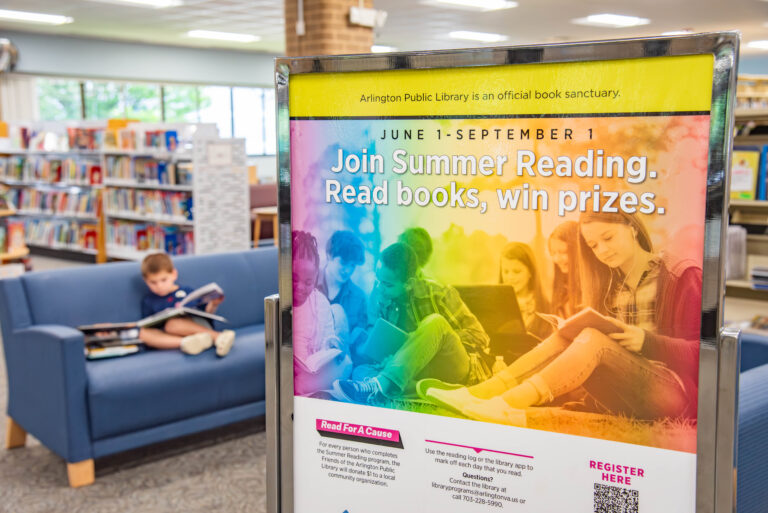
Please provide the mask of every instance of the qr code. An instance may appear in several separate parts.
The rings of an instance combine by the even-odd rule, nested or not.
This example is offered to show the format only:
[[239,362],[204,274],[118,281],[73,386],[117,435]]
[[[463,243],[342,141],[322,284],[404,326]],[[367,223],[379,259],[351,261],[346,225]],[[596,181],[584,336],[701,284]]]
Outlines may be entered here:
[[639,496],[638,491],[614,486],[604,485],[599,483],[595,483],[594,488],[594,513],[639,513]]

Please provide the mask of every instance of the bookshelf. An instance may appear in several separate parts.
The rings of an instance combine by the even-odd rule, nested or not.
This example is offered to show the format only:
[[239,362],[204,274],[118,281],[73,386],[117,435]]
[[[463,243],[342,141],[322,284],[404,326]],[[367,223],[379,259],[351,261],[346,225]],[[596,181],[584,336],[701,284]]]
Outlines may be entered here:
[[[768,202],[759,200],[742,200],[732,199],[729,203],[729,223],[733,225],[744,225],[748,232],[746,241],[747,261],[747,275],[736,279],[727,279],[725,286],[725,310],[726,320],[735,321],[743,321],[750,318],[764,306],[764,301],[768,300],[768,292],[755,289],[749,278],[749,264],[757,257],[768,254],[768,235],[764,233],[768,227]],[[738,78],[736,100],[734,146],[762,146],[768,144],[768,134],[762,133],[761,125],[768,124],[768,77],[741,74]],[[729,246],[726,241],[726,252]]]
[[156,148],[109,150],[104,151],[105,173],[104,177],[106,210],[105,219],[107,227],[107,253],[114,259],[139,260],[155,250],[178,254],[194,253],[194,221],[192,213],[193,193],[192,156],[188,148],[181,148],[171,151],[167,148]]
[[757,110],[764,109],[768,110],[768,76],[751,74],[741,74],[738,76],[737,91],[737,114],[742,110]]
[[99,263],[110,259],[139,260],[150,252],[163,251],[173,254],[194,253],[193,183],[192,168],[193,136],[219,137],[215,124],[134,123],[123,121],[73,126],[16,127],[15,144],[29,148],[0,149],[0,183],[10,190],[11,201],[18,206],[17,215],[26,222],[28,244],[33,251],[70,258],[89,257]]
[[6,149],[0,151],[0,181],[8,190],[8,198],[17,208],[15,215],[24,221],[26,242],[33,252],[99,262],[106,262],[106,255],[99,252],[100,238],[101,185],[95,182],[93,172],[100,173],[102,159],[94,151],[30,150]]
[[[764,302],[768,300],[768,290],[756,288],[750,278],[751,268],[768,265],[768,201],[760,199],[749,200],[731,199],[729,203],[729,224],[747,227],[746,249],[747,255],[747,275],[741,278],[727,280],[725,290],[727,313],[729,317],[740,316],[745,319],[753,316],[755,312],[764,309]],[[749,75],[740,75],[737,96],[737,108],[735,114],[735,130],[734,145],[763,147],[768,144],[768,77]],[[764,158],[760,165],[765,166]]]

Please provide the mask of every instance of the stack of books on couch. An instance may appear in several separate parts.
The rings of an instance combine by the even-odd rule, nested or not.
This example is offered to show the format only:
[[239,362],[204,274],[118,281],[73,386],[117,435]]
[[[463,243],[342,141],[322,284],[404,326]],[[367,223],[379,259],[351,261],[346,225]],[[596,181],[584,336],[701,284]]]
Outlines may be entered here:
[[142,343],[139,339],[139,328],[135,322],[127,323],[106,323],[78,327],[84,334],[86,359],[101,359],[128,355],[139,351],[139,347]]

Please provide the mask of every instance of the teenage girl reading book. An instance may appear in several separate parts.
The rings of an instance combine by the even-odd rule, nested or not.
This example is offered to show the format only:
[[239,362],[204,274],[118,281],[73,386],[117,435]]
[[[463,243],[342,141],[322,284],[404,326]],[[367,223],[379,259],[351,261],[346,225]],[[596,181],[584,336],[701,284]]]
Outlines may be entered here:
[[473,419],[510,424],[520,420],[520,409],[548,402],[582,385],[605,411],[643,419],[676,418],[695,418],[697,413],[697,383],[700,327],[701,269],[693,263],[654,253],[650,237],[643,223],[635,215],[588,213],[581,216],[579,224],[580,263],[585,303],[610,319],[619,331],[608,335],[594,328],[585,327],[572,340],[557,332],[493,377],[473,387],[457,387],[432,381],[420,383],[419,391],[428,399],[458,411]]

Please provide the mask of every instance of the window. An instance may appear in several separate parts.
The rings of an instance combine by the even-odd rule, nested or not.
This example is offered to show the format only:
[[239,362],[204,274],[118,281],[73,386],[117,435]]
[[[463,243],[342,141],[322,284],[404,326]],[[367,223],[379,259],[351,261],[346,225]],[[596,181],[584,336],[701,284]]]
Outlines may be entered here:
[[233,90],[233,114],[234,136],[240,138],[246,138],[246,154],[264,154],[264,121],[263,89],[236,87]]
[[276,153],[277,146],[276,133],[277,128],[276,121],[276,106],[275,89],[264,89],[264,114],[262,118],[265,126],[264,134],[265,136],[265,141],[264,154],[270,155]]
[[85,119],[94,120],[101,120],[113,118],[123,118],[125,111],[123,88],[123,84],[111,82],[100,82],[86,81],[84,84],[85,100],[84,98],[85,110]]
[[81,119],[81,99],[80,82],[73,80],[59,79],[37,78],[36,83],[36,92],[38,100],[39,110],[39,116],[41,120],[48,121],[77,120]]
[[[163,101],[165,117],[165,121],[172,122],[185,122],[192,123],[199,122],[199,118],[198,113],[199,109],[198,86],[174,85],[167,85],[163,87]],[[209,106],[205,105],[206,109]]]
[[159,85],[153,84],[129,84],[124,85],[125,93],[125,117],[128,119],[137,119],[141,121],[154,122],[162,121],[161,106],[160,89]]
[[200,100],[199,118],[200,122],[207,123],[216,123],[219,130],[219,136],[223,138],[228,138],[232,137],[232,113],[231,92],[232,88],[220,86],[204,86],[197,89]]
[[154,122],[216,123],[221,138],[237,137],[246,139],[246,150],[249,155],[274,155],[276,145],[275,122],[275,93],[270,88],[187,85],[168,85],[133,82],[102,81],[36,77],[36,86],[40,120],[52,121],[75,120],[137,119],[141,121]]

